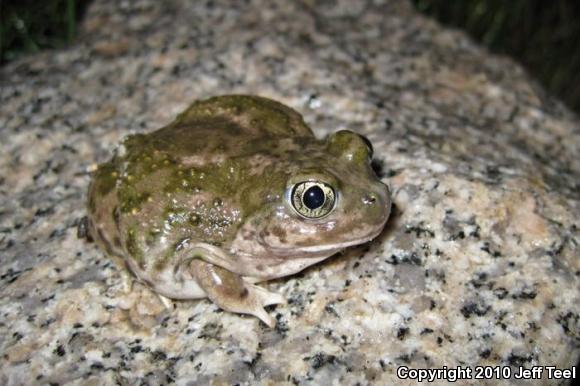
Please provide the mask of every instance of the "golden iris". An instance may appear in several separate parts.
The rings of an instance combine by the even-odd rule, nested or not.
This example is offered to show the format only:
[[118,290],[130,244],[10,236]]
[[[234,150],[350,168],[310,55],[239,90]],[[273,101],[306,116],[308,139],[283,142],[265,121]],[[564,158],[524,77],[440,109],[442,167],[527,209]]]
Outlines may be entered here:
[[325,183],[316,181],[305,181],[296,184],[293,188],[291,194],[291,202],[294,209],[302,216],[308,218],[320,218],[329,214],[334,208],[336,197],[334,189],[329,185]]

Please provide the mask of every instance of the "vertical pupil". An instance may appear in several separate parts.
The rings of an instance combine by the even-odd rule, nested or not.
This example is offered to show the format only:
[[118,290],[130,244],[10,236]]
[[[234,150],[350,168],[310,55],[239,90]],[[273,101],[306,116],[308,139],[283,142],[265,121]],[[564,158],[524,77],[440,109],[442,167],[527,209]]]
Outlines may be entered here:
[[318,186],[312,186],[306,190],[303,196],[303,202],[305,206],[312,210],[316,209],[320,207],[324,204],[325,199],[325,195],[323,190]]

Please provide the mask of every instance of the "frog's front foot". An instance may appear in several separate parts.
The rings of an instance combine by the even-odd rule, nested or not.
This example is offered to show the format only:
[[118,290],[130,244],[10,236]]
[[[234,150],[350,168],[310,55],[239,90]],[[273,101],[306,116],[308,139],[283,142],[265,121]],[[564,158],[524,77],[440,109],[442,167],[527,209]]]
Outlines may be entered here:
[[266,290],[253,284],[247,283],[238,275],[218,266],[201,260],[195,259],[190,264],[191,273],[210,299],[222,309],[232,312],[250,314],[256,316],[272,329],[276,324],[276,320],[269,315],[263,308],[269,305],[285,303],[285,299],[280,295]]

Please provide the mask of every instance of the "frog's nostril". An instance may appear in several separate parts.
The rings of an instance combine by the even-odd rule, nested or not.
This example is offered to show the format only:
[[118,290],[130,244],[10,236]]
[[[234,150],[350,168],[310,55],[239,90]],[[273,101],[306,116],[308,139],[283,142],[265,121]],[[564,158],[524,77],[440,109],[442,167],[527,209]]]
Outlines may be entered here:
[[363,194],[362,200],[364,204],[369,205],[373,205],[377,200],[377,196],[373,193],[369,193],[364,195]]

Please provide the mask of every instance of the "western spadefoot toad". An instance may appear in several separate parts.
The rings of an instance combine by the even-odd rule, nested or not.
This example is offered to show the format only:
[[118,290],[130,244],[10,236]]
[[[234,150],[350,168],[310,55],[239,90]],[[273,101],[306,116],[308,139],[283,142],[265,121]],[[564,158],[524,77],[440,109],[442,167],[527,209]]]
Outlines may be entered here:
[[351,131],[339,131],[319,141],[295,110],[272,100],[255,96],[228,95],[195,102],[169,125],[151,133],[127,136],[111,161],[100,165],[93,178],[89,190],[87,232],[105,251],[139,280],[164,297],[175,299],[193,299],[207,297],[224,310],[255,315],[270,327],[276,324],[263,306],[285,302],[281,295],[267,291],[255,283],[293,274],[332,255],[346,247],[366,242],[379,234],[388,218],[391,204],[388,188],[376,176],[370,166],[372,150],[367,139]]

